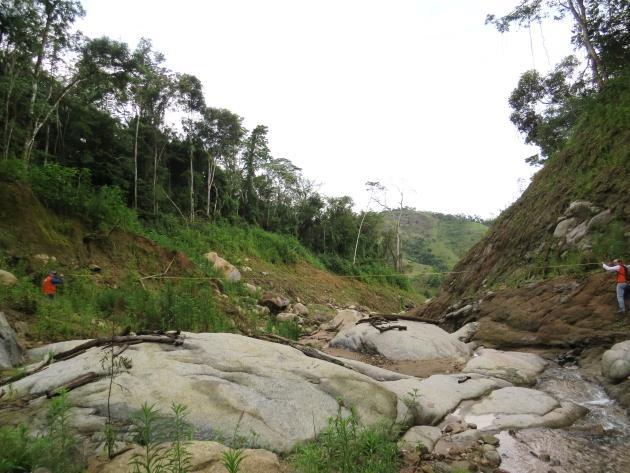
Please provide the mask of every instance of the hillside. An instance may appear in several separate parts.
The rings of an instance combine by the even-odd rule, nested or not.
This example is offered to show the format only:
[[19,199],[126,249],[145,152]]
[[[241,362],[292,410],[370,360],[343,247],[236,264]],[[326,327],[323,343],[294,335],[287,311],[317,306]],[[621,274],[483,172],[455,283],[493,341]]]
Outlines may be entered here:
[[[0,296],[0,311],[4,310],[15,323],[22,338],[31,344],[74,337],[90,337],[111,333],[111,321],[119,330],[128,325],[134,329],[179,329],[213,331],[235,331],[257,329],[277,329],[257,313],[257,300],[263,292],[270,291],[294,302],[300,301],[324,317],[335,307],[359,305],[381,312],[399,311],[402,305],[421,302],[421,296],[381,280],[343,277],[327,272],[320,261],[293,239],[254,228],[223,224],[184,225],[173,219],[146,226],[135,223],[136,231],[124,230],[122,222],[94,224],[85,216],[64,215],[46,208],[29,187],[22,183],[0,180],[0,191],[4,197],[0,203],[0,269],[7,270],[19,278],[18,284],[4,290]],[[238,267],[243,275],[240,283],[230,283],[201,256],[210,251],[215,251]],[[66,284],[61,289],[61,296],[52,301],[45,300],[38,286],[51,268],[64,273]],[[285,323],[280,329],[284,334],[299,333],[299,327]],[[259,288],[255,294],[246,288],[246,283]],[[154,278],[161,275],[168,279]]]
[[628,338],[630,325],[617,317],[613,275],[602,274],[601,261],[630,257],[630,194],[627,190],[630,177],[630,79],[626,76],[613,81],[596,97],[584,100],[583,115],[566,147],[551,158],[537,174],[521,198],[500,216],[483,239],[470,250],[454,268],[457,273],[446,280],[438,297],[429,304],[415,311],[419,315],[438,318],[450,313],[449,321],[455,326],[477,318],[481,323],[480,339],[495,345],[523,346],[528,345],[582,346],[595,341],[602,343]]
[[[420,264],[429,266],[438,271],[452,268],[467,251],[484,236],[488,227],[484,224],[472,218],[411,209],[404,209],[400,220],[403,251],[404,257],[408,260]],[[383,213],[388,228],[395,228],[398,212],[392,211]]]

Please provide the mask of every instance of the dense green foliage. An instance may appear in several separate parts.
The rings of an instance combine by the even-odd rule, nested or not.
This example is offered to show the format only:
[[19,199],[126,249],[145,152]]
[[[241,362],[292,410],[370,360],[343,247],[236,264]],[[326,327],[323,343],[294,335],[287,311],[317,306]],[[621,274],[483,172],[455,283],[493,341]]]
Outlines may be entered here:
[[524,135],[526,142],[539,146],[541,153],[526,159],[531,164],[542,164],[554,153],[562,149],[572,134],[573,128],[584,112],[583,99],[603,90],[608,82],[623,75],[630,61],[630,9],[626,0],[522,0],[507,14],[498,18],[493,15],[488,15],[486,22],[495,25],[500,32],[507,32],[514,25],[528,28],[546,18],[558,20],[568,17],[573,25],[571,43],[585,55],[585,66],[573,55],[562,60],[547,76],[535,70],[525,72],[508,100],[513,110],[511,120]]
[[46,430],[45,434],[34,436],[28,434],[28,428],[24,425],[0,427],[0,473],[15,473],[34,470],[40,467],[46,468],[53,473],[70,473],[84,471],[84,460],[79,454],[76,438],[69,425],[69,405],[66,393],[62,392],[59,396],[52,399],[49,403]]
[[104,320],[119,327],[129,327],[134,330],[169,330],[173,329],[216,332],[234,330],[234,322],[217,304],[216,295],[210,285],[192,281],[164,282],[159,291],[144,289],[130,273],[117,289],[93,284],[88,272],[79,273],[74,276],[71,284],[59,288],[60,296],[51,300],[42,295],[39,285],[46,273],[46,269],[33,273],[27,273],[25,267],[18,267],[13,269],[20,281],[0,293],[0,306],[35,316],[34,337],[47,340],[61,340],[80,337],[92,337],[105,331],[102,325]]
[[[0,4],[0,177],[27,181],[43,202],[57,212],[85,216],[92,224],[138,231],[135,213],[125,211],[121,204],[133,208],[141,220],[161,224],[171,216],[188,221],[245,223],[254,240],[262,235],[256,228],[289,235],[317,254],[331,254],[345,259],[352,256],[360,218],[353,210],[353,202],[349,197],[330,198],[320,195],[290,160],[274,157],[268,145],[268,128],[260,124],[250,131],[244,128],[242,118],[232,112],[207,106],[201,82],[194,76],[169,70],[165,65],[165,57],[145,38],[134,48],[106,37],[92,39],[72,33],[75,22],[83,13],[79,0],[9,0]],[[392,235],[384,231],[380,216],[371,213],[360,231],[358,259],[388,263]],[[280,261],[291,262],[294,248],[280,248],[274,243]],[[173,128],[166,124],[172,119],[180,120]]]
[[293,459],[293,463],[297,471],[301,473],[326,473],[330,472],[349,473],[394,473],[398,471],[399,461],[399,453],[397,445],[398,432],[395,426],[383,425],[369,428],[361,426],[355,413],[351,412],[350,416],[344,416],[340,406],[337,416],[329,419],[327,427],[315,440],[306,444],[299,448]]

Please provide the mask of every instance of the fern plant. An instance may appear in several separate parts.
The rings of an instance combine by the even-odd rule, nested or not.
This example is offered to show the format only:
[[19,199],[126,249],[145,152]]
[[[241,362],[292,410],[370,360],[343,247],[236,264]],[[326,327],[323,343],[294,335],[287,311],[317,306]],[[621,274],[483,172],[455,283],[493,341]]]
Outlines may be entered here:
[[222,453],[222,457],[221,462],[228,472],[229,473],[240,473],[240,465],[244,457],[244,450],[237,448],[230,448]]
[[159,412],[154,405],[149,405],[145,402],[139,411],[132,416],[133,428],[136,439],[136,441],[144,447],[141,453],[134,454],[130,460],[130,464],[133,468],[133,473],[167,473],[168,460],[165,449],[161,444],[162,436],[162,428],[160,424]]

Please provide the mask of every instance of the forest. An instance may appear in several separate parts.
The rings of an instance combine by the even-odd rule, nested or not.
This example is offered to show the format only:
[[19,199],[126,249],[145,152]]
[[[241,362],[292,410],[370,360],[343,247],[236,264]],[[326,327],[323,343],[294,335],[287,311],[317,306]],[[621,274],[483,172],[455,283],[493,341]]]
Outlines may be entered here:
[[150,39],[142,39],[134,46],[105,37],[89,38],[76,31],[75,22],[86,13],[78,0],[8,0],[0,5],[0,177],[27,183],[48,207],[62,214],[80,215],[96,226],[105,223],[133,230],[134,221],[156,229],[175,219],[186,224],[221,222],[242,226],[254,226],[294,237],[337,270],[349,266],[341,260],[393,265],[397,259],[394,231],[385,227],[379,212],[356,213],[351,197],[327,197],[318,192],[317,185],[288,159],[275,157],[268,145],[268,128],[261,123],[249,131],[243,124],[244,118],[229,110],[216,108],[206,102],[202,83],[193,75],[168,69],[166,56],[154,49]]

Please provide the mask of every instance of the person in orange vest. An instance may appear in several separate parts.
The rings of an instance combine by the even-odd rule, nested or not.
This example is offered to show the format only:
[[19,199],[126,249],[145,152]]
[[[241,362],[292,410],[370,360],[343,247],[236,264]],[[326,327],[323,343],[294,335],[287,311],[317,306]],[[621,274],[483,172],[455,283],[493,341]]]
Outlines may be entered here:
[[57,271],[51,271],[49,275],[44,279],[42,286],[42,292],[46,295],[51,299],[55,296],[57,290],[57,286],[63,284],[63,274],[59,275],[58,276]]
[[605,270],[611,272],[616,272],[616,292],[619,309],[618,308],[618,313],[623,314],[625,313],[625,301],[624,301],[626,289],[628,288],[629,276],[629,270],[628,268],[621,259],[614,259],[611,266],[609,266],[604,263],[601,264]]

